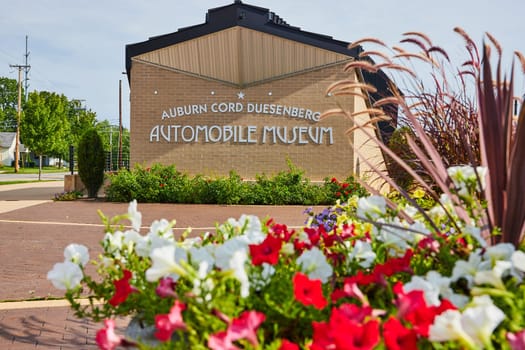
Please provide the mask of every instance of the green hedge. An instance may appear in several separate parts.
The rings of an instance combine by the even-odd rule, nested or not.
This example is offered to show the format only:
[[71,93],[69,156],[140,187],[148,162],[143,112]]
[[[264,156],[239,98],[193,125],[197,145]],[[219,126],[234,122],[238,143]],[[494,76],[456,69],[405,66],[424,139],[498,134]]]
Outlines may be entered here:
[[289,170],[280,172],[271,178],[265,174],[257,175],[255,181],[244,181],[235,171],[231,171],[229,176],[219,177],[209,177],[202,175],[191,177],[176,170],[175,165],[167,166],[156,164],[148,168],[137,166],[131,170],[123,170],[108,175],[110,181],[105,190],[107,200],[115,202],[128,202],[135,199],[139,202],[162,203],[211,204],[285,205],[331,205],[338,199],[345,200],[353,194],[364,195],[366,191],[351,176],[341,183],[334,178],[327,179],[321,184],[312,184],[304,175],[303,171],[289,164]]

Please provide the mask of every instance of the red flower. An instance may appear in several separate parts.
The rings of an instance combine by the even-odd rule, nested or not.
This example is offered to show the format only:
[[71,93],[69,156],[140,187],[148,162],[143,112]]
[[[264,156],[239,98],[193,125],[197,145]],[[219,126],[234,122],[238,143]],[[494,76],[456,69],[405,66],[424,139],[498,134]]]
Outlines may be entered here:
[[[362,350],[373,350],[380,340],[379,326],[380,324],[378,320],[371,320],[363,324],[351,321],[337,327],[333,329],[334,342],[336,346],[335,349]],[[335,326],[330,322],[331,326]]]
[[227,330],[230,340],[235,341],[241,339],[245,339],[249,341],[254,347],[258,347],[258,343],[257,336],[256,332],[258,328],[264,321],[266,317],[263,313],[255,311],[245,311],[238,317],[233,319]]
[[337,183],[337,180],[334,176],[331,180],[332,183]]
[[102,329],[96,332],[96,342],[100,349],[105,350],[113,350],[118,346],[122,344],[122,338],[116,335],[114,331],[115,321],[111,319],[105,319],[104,322],[105,328]]
[[279,350],[300,350],[300,347],[296,344],[286,339],[282,339],[281,346],[280,344]]
[[124,302],[128,297],[131,293],[135,291],[129,283],[130,278],[131,279],[132,275],[131,271],[127,270],[123,270],[124,275],[121,279],[113,281],[115,288],[115,293],[113,297],[109,300],[109,304],[115,307]]
[[386,346],[388,350],[418,350],[417,341],[417,336],[416,332],[412,329],[407,328],[397,319],[391,316],[383,325],[383,336]]
[[300,273],[296,273],[293,279],[294,291],[295,299],[300,302],[305,306],[312,305],[318,309],[323,309],[327,304],[327,302],[323,295],[322,286],[321,280],[311,280],[304,274]]
[[267,231],[275,237],[279,238],[284,242],[288,242],[295,232],[293,229],[289,231],[287,225],[283,224],[281,224],[273,223],[273,219],[269,219],[266,224],[266,226],[270,229]]
[[325,232],[324,227],[324,225],[320,225],[316,228],[304,227],[304,231],[308,236],[308,237],[312,247],[318,244],[320,240],[322,232]]
[[334,340],[332,335],[332,331],[330,325],[326,322],[319,322],[313,321],[312,326],[313,330],[312,343],[309,350],[324,350],[334,348]]
[[344,183],[340,186],[342,186],[342,189],[346,189],[349,185],[348,183]]
[[367,317],[372,315],[373,310],[370,306],[366,306],[360,307],[354,304],[343,304],[338,308],[334,308],[331,315],[330,322],[332,324],[338,325],[348,321],[353,321],[358,323],[362,323]]
[[331,317],[329,323],[321,322],[312,322],[313,331],[312,343],[310,350],[340,349],[351,350],[365,350],[372,349],[380,342],[379,325],[379,321],[375,320],[371,320],[363,324],[349,319],[343,320]]
[[158,340],[162,341],[166,341],[170,339],[173,332],[180,329],[186,329],[186,326],[182,318],[182,312],[185,308],[185,304],[182,303],[176,300],[173,307],[170,310],[170,314],[161,314],[155,316],[155,325],[157,330],[155,336]]
[[278,238],[274,237],[271,235],[267,235],[265,239],[261,244],[257,244],[249,245],[250,253],[252,257],[252,264],[256,266],[260,265],[265,262],[269,264],[274,265],[278,262],[279,257],[279,253],[282,245],[282,241]]
[[397,295],[397,299],[395,303],[398,308],[398,317],[412,324],[413,329],[419,336],[428,337],[430,327],[434,322],[435,317],[445,311],[451,309],[455,309],[455,306],[445,299],[441,302],[440,306],[427,306],[423,291],[419,290],[415,290],[405,293],[401,283],[397,283],[393,289],[394,293]]

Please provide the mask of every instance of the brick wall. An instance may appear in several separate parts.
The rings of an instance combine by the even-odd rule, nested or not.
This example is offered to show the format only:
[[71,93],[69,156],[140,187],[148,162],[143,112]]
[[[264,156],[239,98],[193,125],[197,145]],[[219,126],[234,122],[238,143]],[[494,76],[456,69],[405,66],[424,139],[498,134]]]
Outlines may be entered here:
[[[317,180],[333,176],[343,178],[351,174],[354,168],[354,153],[351,146],[352,137],[344,133],[353,125],[346,117],[331,117],[315,122],[300,118],[259,113],[247,113],[249,103],[299,107],[316,112],[321,112],[341,105],[348,110],[354,110],[354,101],[352,97],[336,98],[325,94],[326,89],[331,83],[344,79],[352,78],[351,74],[343,72],[343,64],[290,76],[242,89],[215,81],[204,79],[133,60],[131,76],[131,165],[138,163],[148,166],[154,163],[174,164],[178,170],[189,174],[226,175],[233,169],[244,178],[254,178],[256,174],[272,175],[287,168],[287,159],[303,170],[310,179]],[[234,125],[245,133],[252,127],[250,142],[242,142],[249,139],[244,133],[240,142],[212,142],[219,134],[219,130],[223,132]],[[297,127],[295,137],[301,132],[302,137],[289,145],[281,141],[273,142],[273,131],[267,131],[263,142],[264,127],[275,127],[282,132],[287,127],[287,142],[294,138],[292,128]],[[203,136],[196,142],[183,142],[182,137],[189,141],[193,132],[199,126],[214,126],[207,142]],[[308,135],[309,129],[315,137],[317,128],[332,128],[333,145],[327,142],[328,133],[324,134],[323,142],[317,145]],[[229,111],[215,113],[210,110],[214,103],[226,103],[238,108],[242,107],[242,112]],[[175,116],[176,107],[194,108],[189,115]],[[244,93],[244,99],[238,99],[238,92]],[[184,136],[180,133],[185,126],[191,126],[185,129]],[[175,143],[174,136],[175,131],[179,140]]]

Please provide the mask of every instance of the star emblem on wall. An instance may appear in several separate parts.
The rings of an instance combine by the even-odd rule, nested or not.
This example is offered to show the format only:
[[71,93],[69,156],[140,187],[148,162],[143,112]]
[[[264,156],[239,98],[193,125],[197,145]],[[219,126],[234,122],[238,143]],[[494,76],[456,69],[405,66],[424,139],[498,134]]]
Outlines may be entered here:
[[245,95],[244,92],[240,91],[237,93],[238,100],[239,99],[244,99]]

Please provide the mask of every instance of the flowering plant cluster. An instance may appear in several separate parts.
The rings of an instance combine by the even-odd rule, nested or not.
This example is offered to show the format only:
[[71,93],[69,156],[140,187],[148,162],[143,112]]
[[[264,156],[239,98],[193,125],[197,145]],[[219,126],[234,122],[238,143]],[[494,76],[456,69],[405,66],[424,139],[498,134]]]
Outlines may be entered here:
[[[130,203],[127,214],[110,219],[103,216],[107,229],[102,243],[103,253],[90,263],[87,247],[71,244],[64,250],[65,261],[56,264],[48,274],[48,279],[58,288],[66,290],[66,296],[78,316],[105,321],[105,327],[97,333],[96,340],[101,349],[114,349],[120,346],[166,349],[404,349],[525,349],[525,252],[506,242],[488,246],[481,236],[479,228],[460,218],[451,219],[450,200],[445,196],[431,209],[423,213],[405,204],[396,208],[388,207],[384,197],[373,195],[366,197],[353,197],[326,210],[325,215],[309,214],[309,220],[301,229],[291,230],[286,225],[250,216],[231,219],[216,227],[216,231],[197,236],[188,231],[178,238],[173,233],[174,222],[163,220],[153,222],[147,234],[140,234],[141,216],[135,201]],[[483,175],[483,168],[475,171],[468,167],[449,168],[449,174],[454,180],[459,198],[465,203],[472,203],[479,186],[473,179]],[[114,317],[128,314],[146,329],[151,337],[116,334]],[[131,228],[126,230],[119,223],[124,219],[131,220]],[[90,277],[89,270],[94,265],[97,277]],[[476,215],[478,208],[471,208],[469,215]],[[79,298],[87,298],[91,303],[80,303]]]

